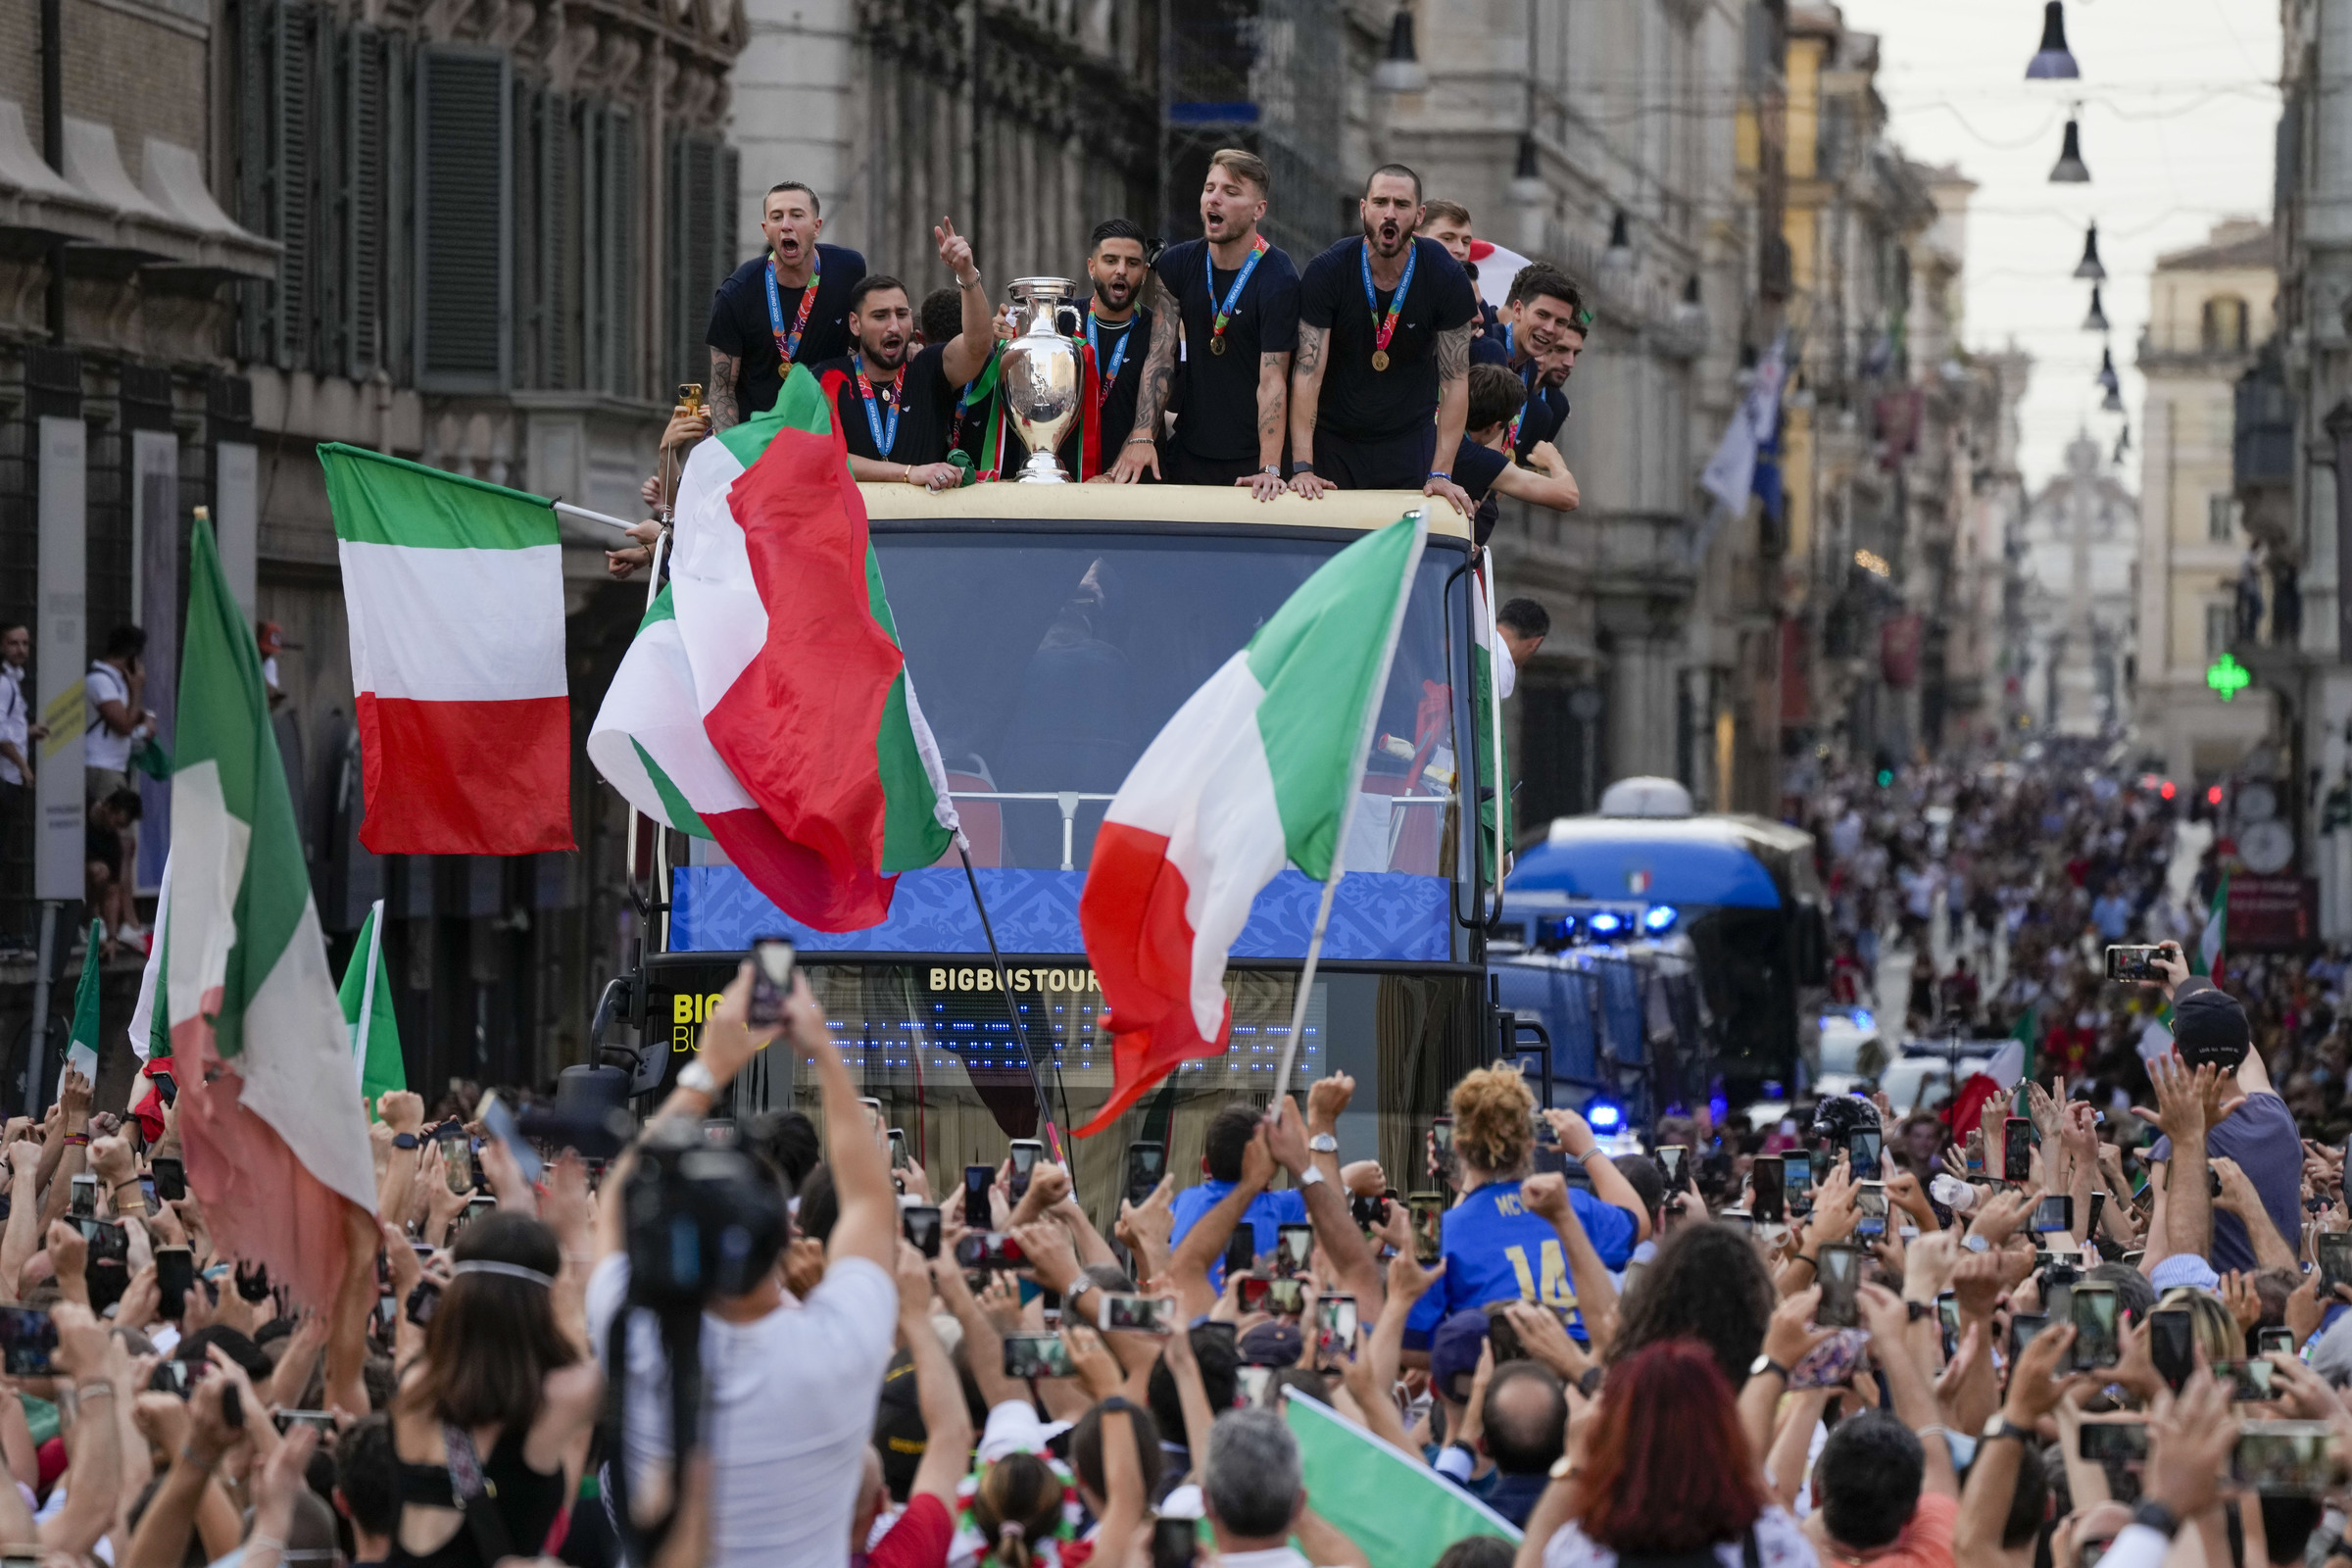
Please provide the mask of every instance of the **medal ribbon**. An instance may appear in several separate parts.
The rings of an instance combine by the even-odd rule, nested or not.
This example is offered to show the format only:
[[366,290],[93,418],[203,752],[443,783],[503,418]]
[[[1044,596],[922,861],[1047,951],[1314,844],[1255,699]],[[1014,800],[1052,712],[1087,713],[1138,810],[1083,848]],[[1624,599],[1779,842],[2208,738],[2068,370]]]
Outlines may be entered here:
[[1359,253],[1362,281],[1376,335],[1375,351],[1385,353],[1392,339],[1401,308],[1409,291],[1417,260],[1417,243],[1408,249],[1404,270],[1384,318],[1378,305],[1370,263],[1370,243],[1367,239]]
[[821,272],[821,260],[812,259],[809,278],[802,294],[795,320],[789,334],[784,330],[776,271],[777,262],[771,250],[770,264],[763,270],[766,298],[771,326],[783,367],[787,368],[794,363],[818,288]]
[[[1262,234],[1255,237],[1251,253],[1245,261],[1221,305],[1217,306],[1211,327],[1211,340],[1222,340],[1229,320],[1256,266],[1270,247],[1269,241]],[[1209,300],[1214,304],[1216,299],[1213,277],[1213,249],[1204,242],[1203,254]]]
[[[1108,366],[1100,372],[1097,401],[1098,410],[1104,405],[1120,372],[1134,334],[1135,318],[1130,316],[1128,332],[1115,343]],[[1086,339],[1100,365],[1101,357],[1095,312],[1091,303],[1087,315]]]
[[894,446],[902,410],[901,395],[906,374],[906,365],[901,365],[892,383],[889,420],[886,428],[877,411],[874,391],[860,361],[857,370],[857,379],[870,432],[879,457],[887,460]]

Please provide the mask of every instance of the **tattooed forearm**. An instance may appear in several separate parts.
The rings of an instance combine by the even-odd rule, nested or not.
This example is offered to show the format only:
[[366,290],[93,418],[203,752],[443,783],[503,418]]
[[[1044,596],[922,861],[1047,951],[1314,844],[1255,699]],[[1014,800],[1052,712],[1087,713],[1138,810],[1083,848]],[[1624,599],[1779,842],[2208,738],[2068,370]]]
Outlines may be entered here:
[[1141,376],[1135,421],[1130,432],[1157,440],[1172,381],[1180,320],[1179,309],[1155,273],[1148,273],[1143,304],[1152,312],[1152,338]]
[[710,352],[710,390],[708,400],[711,432],[715,433],[739,423],[741,418],[736,390],[740,363],[738,358],[713,348]]
[[1467,323],[1459,327],[1441,332],[1437,338],[1435,349],[1441,384],[1460,379],[1466,376],[1472,326]]
[[1257,391],[1258,419],[1257,424],[1261,467],[1279,467],[1288,405],[1288,375],[1290,355],[1281,353],[1261,353],[1260,374]]

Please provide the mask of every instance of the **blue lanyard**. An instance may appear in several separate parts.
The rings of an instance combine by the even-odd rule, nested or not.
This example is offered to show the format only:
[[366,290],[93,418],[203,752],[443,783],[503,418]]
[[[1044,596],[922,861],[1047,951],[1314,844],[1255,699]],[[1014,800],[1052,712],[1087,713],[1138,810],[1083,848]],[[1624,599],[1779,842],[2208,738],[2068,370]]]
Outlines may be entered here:
[[788,335],[783,325],[773,254],[763,270],[766,297],[771,325],[782,365],[788,368],[795,361],[817,291],[821,274],[821,254],[812,259],[810,274],[802,296],[791,331]]
[[1102,367],[1096,317],[1091,304],[1088,310],[1086,329],[1087,342],[1098,363],[1098,406],[1105,405],[1113,385],[1120,374],[1127,352],[1134,335],[1135,318],[1131,316],[1127,330],[1116,343],[1107,369]]
[[1384,321],[1378,303],[1370,263],[1370,242],[1366,239],[1359,250],[1362,283],[1375,329],[1375,349],[1385,355],[1396,328],[1396,324],[1410,288],[1417,261],[1417,241],[1408,247],[1406,264]]
[[1221,304],[1217,303],[1213,275],[1213,248],[1203,240],[1204,272],[1208,298],[1214,307],[1211,334],[1213,343],[1221,345],[1224,331],[1256,266],[1270,247],[1262,235],[1257,238],[1250,254],[1239,270],[1236,278]]
[[872,387],[861,365],[857,369],[857,379],[870,432],[879,458],[888,458],[894,446],[903,405],[902,391],[906,368],[901,365],[892,385],[889,420],[886,428],[878,414]]

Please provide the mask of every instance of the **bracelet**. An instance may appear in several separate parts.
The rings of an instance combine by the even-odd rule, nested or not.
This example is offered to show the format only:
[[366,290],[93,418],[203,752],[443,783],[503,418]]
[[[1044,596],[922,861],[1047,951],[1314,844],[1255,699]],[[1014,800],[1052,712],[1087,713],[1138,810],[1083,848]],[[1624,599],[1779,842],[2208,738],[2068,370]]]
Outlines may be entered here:
[[74,1393],[77,1400],[102,1396],[112,1397],[116,1391],[112,1381],[104,1379],[97,1379],[74,1386]]
[[1291,473],[1293,477],[1304,472],[1312,472],[1314,463],[1310,460],[1294,460],[1291,466]]
[[127,1187],[135,1187],[139,1185],[141,1179],[136,1176],[117,1184],[110,1190],[110,1194],[120,1192]]
[[960,289],[972,289],[980,286],[983,280],[981,274],[976,270],[972,277],[967,280],[959,277],[957,281]]
[[1798,1251],[1791,1255],[1791,1261],[1804,1263],[1818,1270],[1818,1262],[1816,1257]]
[[1130,433],[1123,445],[1154,442],[1154,437],[1146,431],[1135,431]]
[[86,1147],[90,1141],[89,1137],[86,1133],[66,1135],[63,1141],[65,1147]]
[[1605,1152],[1597,1144],[1577,1157],[1580,1164],[1584,1164],[1596,1154],[1601,1154],[1605,1156]]
[[248,1556],[258,1550],[275,1550],[282,1553],[287,1545],[285,1540],[276,1536],[257,1532],[246,1539],[242,1545],[242,1552]]
[[1450,480],[1451,476],[1448,470],[1431,470],[1428,477]]
[[912,466],[906,463],[903,466],[904,472],[902,481],[909,484],[914,483]]
[[1947,1428],[1938,1423],[1930,1423],[1915,1429],[1915,1435],[1924,1441],[1931,1435],[1945,1442],[1948,1448],[1950,1435]]
[[181,1462],[197,1466],[209,1472],[220,1464],[221,1455],[217,1453],[207,1457],[199,1456],[190,1445],[183,1445],[179,1456]]

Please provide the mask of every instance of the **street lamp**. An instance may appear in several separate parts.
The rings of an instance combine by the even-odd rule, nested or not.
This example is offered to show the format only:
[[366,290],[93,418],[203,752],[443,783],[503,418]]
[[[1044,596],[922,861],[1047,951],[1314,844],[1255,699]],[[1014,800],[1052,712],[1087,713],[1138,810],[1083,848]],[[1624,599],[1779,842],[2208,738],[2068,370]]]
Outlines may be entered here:
[[1515,205],[1525,207],[1541,205],[1547,201],[1548,191],[1542,177],[1537,143],[1532,133],[1523,133],[1519,139],[1513,174],[1506,191],[1507,199]]
[[2101,368],[2094,377],[2094,384],[2106,388],[2111,396],[2120,389],[2120,381],[2112,358],[2112,349],[2103,347]]
[[2082,257],[2072,275],[2077,279],[2098,282],[2103,281],[2107,274],[2098,253],[2096,224],[2094,220],[2087,227]]
[[1394,16],[1386,56],[1375,69],[1373,82],[1376,89],[1397,94],[1425,92],[1428,85],[1427,74],[1418,59],[1413,19],[1409,8],[1400,6]]
[[2094,282],[2088,313],[2082,324],[2082,330],[2106,333],[2110,328],[2109,321],[2103,313],[2100,286]]
[[2061,153],[2049,175],[2049,182],[2068,183],[2089,182],[2090,175],[2081,154],[2079,121],[2070,116],[2065,127]]
[[1688,278],[1681,300],[1674,313],[1674,318],[1677,325],[1694,333],[1704,333],[1707,318],[1701,295],[1700,278],[1694,273]]
[[1609,239],[1601,260],[1601,267],[1604,271],[1615,274],[1621,274],[1629,270],[1633,264],[1633,254],[1630,242],[1630,218],[1623,208],[1616,208],[1613,213]]
[[2080,77],[2079,68],[2067,45],[2062,0],[2047,0],[2044,10],[2043,31],[2038,49],[2030,61],[2026,75],[2028,79],[2070,79]]

